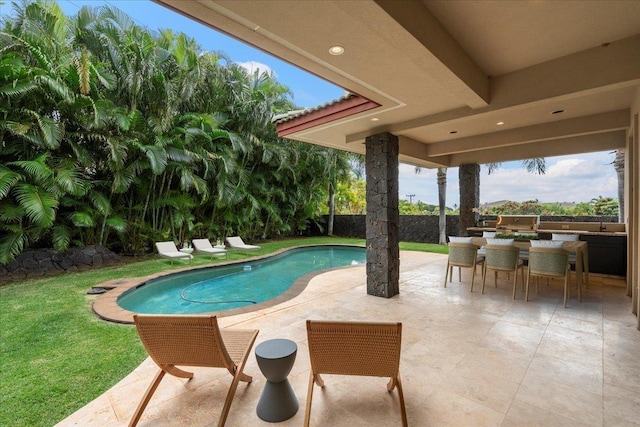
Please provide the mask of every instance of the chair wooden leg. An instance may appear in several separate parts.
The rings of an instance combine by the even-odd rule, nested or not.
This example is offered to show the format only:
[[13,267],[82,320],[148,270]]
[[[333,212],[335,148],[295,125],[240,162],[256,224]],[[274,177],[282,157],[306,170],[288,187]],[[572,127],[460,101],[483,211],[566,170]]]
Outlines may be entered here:
[[400,378],[398,375],[395,380],[398,389],[399,401],[403,427],[408,427],[408,425],[405,404],[403,391]]
[[475,275],[476,269],[475,264],[472,268],[472,279],[470,291],[472,292],[473,290]]
[[[577,276],[576,279],[576,284],[578,295],[578,300],[581,304],[582,300],[581,283],[578,283]],[[584,275],[581,275],[581,282],[584,281]]]
[[308,386],[307,400],[306,404],[305,413],[304,427],[309,427],[310,419],[310,415],[311,409],[312,399],[314,384],[314,375],[312,370],[310,374]]
[[515,299],[515,295],[517,283],[517,268],[516,266],[516,271],[514,273],[513,291],[513,299]]
[[444,284],[445,289],[447,285],[447,281],[449,274],[450,276],[450,266],[448,262],[447,261],[447,265],[445,273]]
[[144,395],[133,415],[129,423],[129,427],[135,427],[139,421],[143,412],[157,388],[160,382],[166,373],[161,368],[154,378]]
[[485,264],[487,263],[483,264],[483,274],[482,281],[481,294],[484,294],[485,284],[487,269],[487,265]]
[[496,271],[498,270],[494,271],[494,287],[497,288],[497,281],[498,271]]
[[459,282],[461,282],[461,267],[458,267],[458,272]]
[[321,374],[316,374],[314,378],[315,383],[322,388],[325,386],[324,381],[320,375]]
[[[235,375],[233,376],[233,380],[231,385],[228,391],[222,411],[218,423],[218,427],[224,427],[233,399],[239,383],[241,380],[249,383],[252,382],[252,377],[245,374],[243,372],[244,367],[249,356],[245,353],[241,364],[237,366]],[[247,351],[251,351],[248,348]]]
[[570,276],[570,267],[569,267],[566,272],[565,277],[565,284],[564,282],[565,289],[564,306],[566,309],[567,305],[567,299],[571,297]]
[[529,289],[529,285],[531,276],[530,271],[527,276],[527,278],[525,288],[525,301],[528,301]]

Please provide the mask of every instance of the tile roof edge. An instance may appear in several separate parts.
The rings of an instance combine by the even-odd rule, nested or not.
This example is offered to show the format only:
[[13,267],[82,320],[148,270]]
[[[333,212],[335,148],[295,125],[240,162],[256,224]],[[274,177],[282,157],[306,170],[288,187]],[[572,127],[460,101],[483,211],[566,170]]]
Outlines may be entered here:
[[339,98],[325,103],[318,106],[302,109],[293,110],[288,112],[274,115],[272,119],[272,123],[277,124],[286,122],[295,118],[301,117],[306,115],[332,106],[343,102],[356,96],[354,93],[346,92],[343,96]]

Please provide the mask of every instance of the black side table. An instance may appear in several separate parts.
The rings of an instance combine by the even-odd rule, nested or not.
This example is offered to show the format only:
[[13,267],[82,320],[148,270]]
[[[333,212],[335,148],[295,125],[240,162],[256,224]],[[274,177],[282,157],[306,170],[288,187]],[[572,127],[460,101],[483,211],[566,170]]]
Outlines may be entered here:
[[294,364],[297,351],[296,343],[287,339],[272,339],[259,344],[255,349],[256,360],[260,369],[267,380],[257,407],[257,414],[262,420],[270,422],[279,422],[289,419],[297,413],[299,406],[297,397],[287,378]]

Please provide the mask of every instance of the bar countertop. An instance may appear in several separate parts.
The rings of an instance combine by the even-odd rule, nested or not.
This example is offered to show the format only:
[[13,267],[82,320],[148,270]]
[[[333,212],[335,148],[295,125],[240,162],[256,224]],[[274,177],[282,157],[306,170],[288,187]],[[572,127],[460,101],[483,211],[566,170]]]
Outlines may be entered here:
[[[530,231],[531,234],[537,233],[538,234],[550,234],[554,233],[559,234],[578,234],[582,235],[603,236],[627,236],[627,232],[623,231],[597,231],[562,229],[539,229],[536,231]],[[492,232],[497,231],[496,228],[488,227],[468,227],[467,230],[480,232],[485,231],[490,231]],[[513,231],[507,230],[499,230],[498,232],[509,233]],[[520,230],[517,232],[526,234],[528,233],[524,231]]]

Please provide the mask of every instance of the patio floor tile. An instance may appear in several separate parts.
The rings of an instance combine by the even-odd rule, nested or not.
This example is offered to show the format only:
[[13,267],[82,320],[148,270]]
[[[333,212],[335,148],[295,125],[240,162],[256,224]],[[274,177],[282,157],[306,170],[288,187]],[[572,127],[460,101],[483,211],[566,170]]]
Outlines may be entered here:
[[[389,299],[367,296],[364,266],[334,270],[312,278],[304,291],[292,299],[257,311],[218,318],[221,327],[261,329],[255,345],[272,338],[289,338],[298,344],[297,359],[289,377],[301,407],[293,418],[277,424],[281,427],[299,426],[303,424],[309,371],[305,319],[397,321],[403,322],[403,349],[400,369],[405,395],[409,425],[416,427],[461,426],[638,426],[640,361],[636,356],[640,338],[624,281],[592,274],[583,304],[578,302],[575,290],[566,310],[562,305],[562,291],[558,284],[541,284],[540,294],[533,293],[530,302],[524,302],[518,282],[518,300],[511,299],[511,280],[500,274],[497,289],[490,280],[484,295],[480,294],[479,280],[470,293],[471,271],[463,270],[462,281],[443,284],[446,255],[414,252],[401,252],[400,295]],[[315,387],[311,426],[361,427],[401,425],[397,391],[386,393],[386,379],[357,377],[326,376],[324,389]],[[216,425],[231,378],[224,370],[197,368],[191,382],[166,375],[142,417],[139,427]],[[157,369],[148,358],[138,368],[103,395],[60,422],[57,426],[125,426]],[[226,425],[232,427],[273,425],[258,418],[255,411],[265,381],[252,354],[244,370],[255,379],[250,385],[240,382]]]

